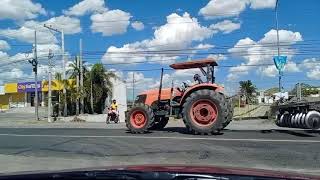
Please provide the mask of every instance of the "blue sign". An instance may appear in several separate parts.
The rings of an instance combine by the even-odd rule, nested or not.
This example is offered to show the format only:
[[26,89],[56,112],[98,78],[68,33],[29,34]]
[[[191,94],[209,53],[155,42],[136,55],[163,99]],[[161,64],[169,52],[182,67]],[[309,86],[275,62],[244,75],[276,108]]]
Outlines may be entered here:
[[287,56],[276,56],[273,58],[274,62],[274,63],[276,67],[280,74],[282,72],[287,61]]

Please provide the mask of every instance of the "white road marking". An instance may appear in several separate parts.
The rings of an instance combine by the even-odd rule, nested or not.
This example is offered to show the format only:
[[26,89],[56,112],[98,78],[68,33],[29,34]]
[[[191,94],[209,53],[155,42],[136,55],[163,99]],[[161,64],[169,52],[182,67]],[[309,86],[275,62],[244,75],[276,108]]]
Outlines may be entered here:
[[256,139],[248,138],[250,139],[242,138],[216,138],[206,137],[208,138],[202,137],[170,137],[166,136],[162,137],[148,136],[133,136],[135,135],[129,136],[121,136],[109,135],[111,136],[104,135],[106,136],[100,135],[49,135],[25,134],[0,134],[0,136],[5,136],[26,137],[51,137],[72,138],[118,138],[139,139],[165,139],[186,140],[198,140],[219,141],[238,141],[259,142],[283,142],[304,143],[320,143],[320,140],[298,140],[292,139],[294,140],[282,139]]

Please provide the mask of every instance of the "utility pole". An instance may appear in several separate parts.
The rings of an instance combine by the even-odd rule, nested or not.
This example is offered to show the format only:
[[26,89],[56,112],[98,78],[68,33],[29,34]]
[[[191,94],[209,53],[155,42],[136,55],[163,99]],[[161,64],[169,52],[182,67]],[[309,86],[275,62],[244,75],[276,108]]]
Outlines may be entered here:
[[[94,113],[93,100],[93,84],[92,77],[90,77],[90,104],[92,112],[93,113]],[[92,76],[92,74],[89,75]]]
[[32,64],[33,68],[33,71],[35,75],[35,96],[34,100],[35,104],[35,116],[36,120],[39,120],[38,109],[38,85],[37,81],[38,83],[37,72],[38,63],[37,54],[37,35],[35,30],[34,32],[34,43],[33,56],[34,56],[32,60],[29,60],[29,63]]
[[84,105],[83,90],[83,66],[82,51],[82,39],[80,39],[79,44],[80,48],[79,46],[80,54],[79,52],[80,68],[80,94],[81,94],[80,98],[81,110],[81,114],[85,113],[84,112]]
[[[79,113],[79,100],[78,96],[79,92],[79,86],[80,76],[79,78],[80,74],[78,70],[77,74],[76,81],[77,94],[76,103],[76,114],[78,117]],[[76,64],[77,68],[80,68],[79,56],[76,56]]]
[[52,89],[51,84],[52,84],[51,80],[52,76],[51,72],[52,66],[52,62],[51,60],[53,57],[54,56],[51,50],[52,49],[49,49],[48,60],[48,122],[52,122],[51,118],[52,114]]
[[[44,24],[44,27],[48,28],[49,30],[53,30],[53,31],[61,33],[61,42],[62,56],[63,72],[63,79],[65,82],[66,78],[66,66],[65,68],[66,64],[65,51],[64,43],[65,45],[64,40],[64,33],[63,29],[59,30],[55,28],[52,27],[52,25],[48,25]],[[64,103],[64,116],[67,116],[67,101],[66,92],[66,88],[63,84]]]
[[[275,11],[276,24],[277,38],[277,51],[278,57],[280,56],[280,52],[279,41],[279,30],[278,15],[278,4],[279,0],[276,0]],[[280,95],[282,91],[281,78],[281,73],[279,70],[279,89]]]

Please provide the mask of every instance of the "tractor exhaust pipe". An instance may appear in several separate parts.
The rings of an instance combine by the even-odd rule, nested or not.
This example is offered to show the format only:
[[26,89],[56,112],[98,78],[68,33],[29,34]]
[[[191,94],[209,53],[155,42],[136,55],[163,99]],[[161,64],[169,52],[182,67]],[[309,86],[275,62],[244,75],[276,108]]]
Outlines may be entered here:
[[160,83],[159,87],[158,100],[158,108],[160,106],[161,92],[162,88],[163,74],[163,68],[161,68],[161,72]]

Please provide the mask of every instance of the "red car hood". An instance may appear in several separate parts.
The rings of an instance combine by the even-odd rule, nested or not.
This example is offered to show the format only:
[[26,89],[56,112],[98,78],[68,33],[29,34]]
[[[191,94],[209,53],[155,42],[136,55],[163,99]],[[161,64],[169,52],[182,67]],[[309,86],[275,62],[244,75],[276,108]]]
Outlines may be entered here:
[[211,166],[198,166],[194,165],[190,166],[182,165],[130,165],[128,166],[117,166],[97,167],[76,169],[57,171],[38,171],[10,173],[4,173],[0,175],[4,175],[8,176],[12,175],[43,174],[70,172],[84,171],[107,170],[105,171],[112,170],[128,170],[132,171],[153,172],[159,172],[180,173],[186,173],[205,174],[226,175],[245,176],[249,176],[268,177],[278,179],[316,179],[320,180],[320,176],[317,176],[301,174],[296,173],[275,171],[258,169],[240,168],[223,167]]
[[213,166],[199,166],[191,165],[193,166],[177,165],[137,165],[133,166],[117,167],[119,168],[127,170],[133,170],[149,172],[147,171],[169,172],[189,173],[208,174],[215,174],[236,175],[259,176],[276,178],[293,179],[318,179],[320,180],[320,176],[316,176],[300,174],[297,173],[285,172],[266,170],[259,169],[239,168],[221,167]]

